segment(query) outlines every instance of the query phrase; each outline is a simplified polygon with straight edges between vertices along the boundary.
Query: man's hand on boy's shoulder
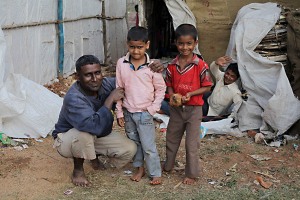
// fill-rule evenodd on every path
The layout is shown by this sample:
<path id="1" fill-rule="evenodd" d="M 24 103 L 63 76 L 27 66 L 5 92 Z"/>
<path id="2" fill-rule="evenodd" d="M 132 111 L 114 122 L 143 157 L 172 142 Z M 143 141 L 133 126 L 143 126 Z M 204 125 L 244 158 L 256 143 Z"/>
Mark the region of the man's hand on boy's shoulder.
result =
<path id="1" fill-rule="evenodd" d="M 153 72 L 161 73 L 163 72 L 165 68 L 164 65 L 159 61 L 161 60 L 153 59 L 152 59 L 149 65 L 148 65 Z"/>

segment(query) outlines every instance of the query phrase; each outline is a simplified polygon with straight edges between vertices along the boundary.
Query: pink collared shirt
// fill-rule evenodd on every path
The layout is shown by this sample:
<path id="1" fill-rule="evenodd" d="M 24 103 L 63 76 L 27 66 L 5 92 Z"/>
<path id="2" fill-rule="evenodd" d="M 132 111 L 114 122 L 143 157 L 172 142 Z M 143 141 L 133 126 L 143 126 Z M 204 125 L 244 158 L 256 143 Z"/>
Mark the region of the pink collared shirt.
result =
<path id="1" fill-rule="evenodd" d="M 118 101 L 116 107 L 116 112 L 117 118 L 124 117 L 122 107 L 126 108 L 129 112 L 133 113 L 137 112 L 148 111 L 152 116 L 160 109 L 161 103 L 164 98 L 166 87 L 162 74 L 153 72 L 150 69 L 147 65 L 149 64 L 150 60 L 148 55 L 146 54 L 147 61 L 146 62 L 146 66 L 138 70 L 134 71 L 130 66 L 129 57 L 129 53 L 127 55 L 119 59 L 117 63 L 116 70 L 116 87 L 124 88 L 125 92 L 125 97 L 122 101 Z"/>

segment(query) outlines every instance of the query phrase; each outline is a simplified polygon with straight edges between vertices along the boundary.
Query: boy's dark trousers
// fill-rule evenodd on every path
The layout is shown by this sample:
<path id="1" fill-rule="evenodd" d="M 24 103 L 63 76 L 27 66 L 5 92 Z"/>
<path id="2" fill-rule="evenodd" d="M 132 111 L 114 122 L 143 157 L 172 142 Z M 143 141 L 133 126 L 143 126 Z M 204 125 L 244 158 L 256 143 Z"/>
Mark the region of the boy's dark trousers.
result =
<path id="1" fill-rule="evenodd" d="M 167 128 L 166 143 L 166 158 L 167 156 L 166 162 L 164 166 L 164 170 L 169 171 L 173 169 L 175 163 L 176 155 L 185 131 L 186 131 L 185 145 L 186 151 L 186 157 L 185 176 L 189 178 L 195 178 L 199 177 L 200 173 L 199 159 L 199 155 L 198 151 L 200 142 L 200 129 L 202 114 L 202 106 L 186 106 L 174 107 L 170 106 L 170 118 L 169 123 Z"/>

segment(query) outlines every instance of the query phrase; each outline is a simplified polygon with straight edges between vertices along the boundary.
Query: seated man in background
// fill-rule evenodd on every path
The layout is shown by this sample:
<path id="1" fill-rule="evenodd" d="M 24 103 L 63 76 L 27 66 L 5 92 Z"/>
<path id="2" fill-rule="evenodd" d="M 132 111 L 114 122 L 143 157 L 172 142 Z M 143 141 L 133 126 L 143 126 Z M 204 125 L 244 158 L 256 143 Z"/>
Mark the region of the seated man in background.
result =
<path id="1" fill-rule="evenodd" d="M 210 64 L 210 70 L 213 75 L 216 79 L 216 83 L 213 91 L 210 93 L 204 95 L 204 99 L 207 98 L 206 104 L 203 109 L 203 116 L 222 116 L 231 114 L 229 109 L 233 103 L 234 105 L 232 111 L 233 117 L 234 117 L 242 101 L 241 92 L 236 82 L 236 80 L 240 77 L 237 63 L 231 63 L 232 59 L 228 56 L 224 56 L 219 58 L 215 61 Z M 218 67 L 224 67 L 228 65 L 224 73 Z"/>

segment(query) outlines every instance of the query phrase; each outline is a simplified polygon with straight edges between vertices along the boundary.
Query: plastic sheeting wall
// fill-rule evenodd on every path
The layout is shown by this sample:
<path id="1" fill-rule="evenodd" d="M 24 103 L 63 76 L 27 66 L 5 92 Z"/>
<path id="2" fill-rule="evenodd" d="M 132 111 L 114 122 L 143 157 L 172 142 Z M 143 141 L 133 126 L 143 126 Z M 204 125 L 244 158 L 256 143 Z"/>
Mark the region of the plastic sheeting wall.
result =
<path id="1" fill-rule="evenodd" d="M 7 45 L 7 49 L 5 59 L 5 64 L 11 72 L 19 73 L 32 80 L 40 84 L 45 84 L 52 80 L 58 76 L 58 52 L 57 7 L 57 0 L 0 0 L 0 25 L 3 30 Z M 125 15 L 126 11 L 126 1 L 118 0 L 111 1 L 107 0 L 102 1 L 96 0 L 63 0 L 64 53 L 63 74 L 67 76 L 75 71 L 75 62 L 82 54 L 92 54 L 98 57 L 102 63 L 108 62 L 113 63 L 126 52 L 126 40 L 127 28 Z M 105 4 L 105 9 L 101 7 Z M 105 10 L 105 13 L 101 12 Z"/>
<path id="2" fill-rule="evenodd" d="M 64 61 L 63 72 L 66 76 L 75 71 L 75 62 L 81 55 L 86 54 L 92 54 L 96 56 L 104 63 L 103 33 L 103 25 L 101 19 L 97 19 L 96 16 L 101 14 L 102 10 L 102 2 L 98 0 L 88 0 L 90 1 L 82 0 L 64 0 L 63 11 L 63 18 L 65 21 L 69 20 L 70 22 L 64 22 Z M 82 19 L 84 18 L 90 18 L 88 19 Z"/>
<path id="3" fill-rule="evenodd" d="M 57 44 L 56 29 L 54 24 L 48 24 L 40 26 L 23 27 L 10 29 L 6 29 L 3 31 L 7 45 L 7 49 L 5 59 L 5 64 L 10 72 L 19 73 L 36 82 L 42 84 L 49 81 L 57 76 L 57 57 L 58 53 Z M 0 0 L 0 23 L 1 27 L 11 27 L 20 25 L 54 21 L 57 15 L 57 5 L 56 1 L 43 0 L 39 1 L 35 0 Z"/>
<path id="4" fill-rule="evenodd" d="M 128 28 L 127 30 L 126 13 L 126 1 L 122 0 L 116 0 L 112 1 L 106 0 L 105 3 L 105 16 L 111 20 L 106 20 L 106 35 L 107 57 L 107 62 L 112 63 L 116 63 L 117 60 L 125 54 L 127 50 L 126 43 L 127 34 Z"/>

